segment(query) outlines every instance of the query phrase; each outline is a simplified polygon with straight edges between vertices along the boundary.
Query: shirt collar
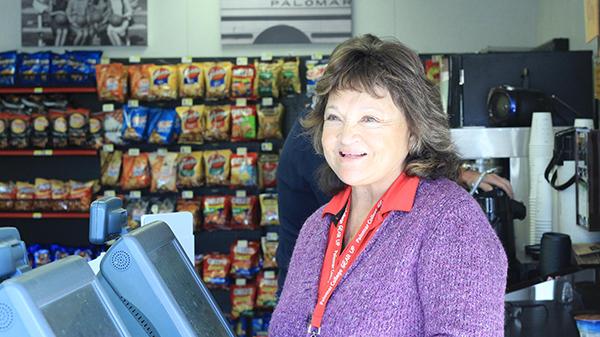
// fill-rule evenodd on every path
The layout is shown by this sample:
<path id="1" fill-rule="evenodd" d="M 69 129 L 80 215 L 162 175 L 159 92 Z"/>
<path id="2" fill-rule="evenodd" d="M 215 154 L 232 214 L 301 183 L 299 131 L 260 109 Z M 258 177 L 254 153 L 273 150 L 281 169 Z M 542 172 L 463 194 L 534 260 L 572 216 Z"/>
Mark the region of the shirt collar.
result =
<path id="1" fill-rule="evenodd" d="M 383 202 L 381 210 L 382 215 L 394 210 L 410 212 L 414 204 L 414 200 L 416 196 L 416 192 L 420 181 L 420 178 L 416 176 L 409 176 L 404 173 L 402 173 L 392 184 L 385 193 L 383 197 Z M 325 207 L 323 211 L 323 216 L 327 214 L 337 215 L 343 210 L 349 199 L 352 191 L 351 186 L 347 186 L 346 188 L 334 196 Z"/>

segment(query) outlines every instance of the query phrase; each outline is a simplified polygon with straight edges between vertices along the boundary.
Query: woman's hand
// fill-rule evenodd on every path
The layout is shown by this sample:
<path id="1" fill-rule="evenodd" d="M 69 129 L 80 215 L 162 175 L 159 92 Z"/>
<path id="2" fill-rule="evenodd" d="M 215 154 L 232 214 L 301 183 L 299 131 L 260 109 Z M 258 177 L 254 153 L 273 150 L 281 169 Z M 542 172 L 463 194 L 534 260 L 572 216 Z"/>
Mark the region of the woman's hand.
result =
<path id="1" fill-rule="evenodd" d="M 508 180 L 502 177 L 492 173 L 485 176 L 478 187 L 487 192 L 490 191 L 495 187 L 501 188 L 512 200 L 514 197 L 512 186 Z M 480 177 L 481 173 L 471 170 L 461 169 L 459 180 L 462 183 L 471 188 L 476 181 Z"/>

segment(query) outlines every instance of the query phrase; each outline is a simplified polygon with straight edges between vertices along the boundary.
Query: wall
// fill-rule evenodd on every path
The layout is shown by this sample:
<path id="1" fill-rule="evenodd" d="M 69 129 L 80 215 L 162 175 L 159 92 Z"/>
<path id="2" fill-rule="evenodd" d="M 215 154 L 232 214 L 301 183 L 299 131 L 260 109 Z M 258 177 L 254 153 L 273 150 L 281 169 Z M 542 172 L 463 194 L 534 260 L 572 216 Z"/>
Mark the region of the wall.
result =
<path id="1" fill-rule="evenodd" d="M 538 9 L 538 14 L 536 39 L 539 44 L 545 43 L 555 37 L 564 37 L 570 39 L 570 46 L 571 50 L 592 50 L 596 51 L 597 42 L 593 41 L 589 43 L 585 43 L 584 6 L 584 0 L 539 0 Z"/>
<path id="2" fill-rule="evenodd" d="M 353 0 L 353 34 L 371 33 L 382 36 L 394 36 L 420 52 L 426 53 L 445 52 L 474 52 L 489 46 L 502 46 L 528 47 L 536 45 L 536 16 L 538 0 L 399 0 Z M 149 47 L 120 48 L 104 47 L 107 56 L 120 57 L 136 54 L 143 57 L 176 56 L 236 56 L 241 55 L 254 56 L 270 50 L 275 54 L 285 54 L 292 52 L 303 54 L 318 52 L 329 53 L 335 45 L 306 45 L 221 47 L 219 37 L 219 0 L 148 0 L 149 4 Z M 0 12 L 0 51 L 20 48 L 20 0 L 0 0 L 2 8 Z M 26 48 L 30 52 L 36 48 Z"/>

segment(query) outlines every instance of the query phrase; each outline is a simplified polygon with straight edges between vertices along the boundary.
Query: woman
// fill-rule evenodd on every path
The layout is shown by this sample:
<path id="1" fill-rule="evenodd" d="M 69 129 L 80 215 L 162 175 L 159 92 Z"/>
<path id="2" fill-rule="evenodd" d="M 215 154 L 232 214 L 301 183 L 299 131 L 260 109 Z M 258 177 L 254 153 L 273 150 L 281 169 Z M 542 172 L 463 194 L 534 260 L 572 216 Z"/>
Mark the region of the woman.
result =
<path id="1" fill-rule="evenodd" d="M 370 34 L 348 40 L 336 48 L 324 75 L 318 83 L 316 106 L 303 121 L 303 125 L 312 137 L 315 149 L 324 155 L 327 163 L 319 172 L 321 187 L 335 196 L 329 203 L 315 212 L 304 224 L 297 241 L 280 301 L 273 315 L 269 337 L 318 336 L 503 336 L 503 303 L 507 266 L 503 248 L 476 202 L 454 182 L 458 173 L 458 159 L 450 139 L 447 116 L 442 112 L 437 89 L 426 80 L 420 60 L 414 52 L 398 42 L 380 40 Z"/>

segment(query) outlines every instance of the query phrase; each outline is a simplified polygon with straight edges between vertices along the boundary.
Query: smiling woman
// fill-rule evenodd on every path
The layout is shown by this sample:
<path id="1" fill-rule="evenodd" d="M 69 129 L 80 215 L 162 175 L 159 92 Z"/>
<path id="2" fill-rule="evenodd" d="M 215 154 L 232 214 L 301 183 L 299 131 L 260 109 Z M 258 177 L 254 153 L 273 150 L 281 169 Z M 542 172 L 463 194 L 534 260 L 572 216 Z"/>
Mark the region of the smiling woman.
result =
<path id="1" fill-rule="evenodd" d="M 302 122 L 305 132 L 311 136 L 315 150 L 324 155 L 326 161 L 319 173 L 320 184 L 324 191 L 335 196 L 305 222 L 295 246 L 281 298 L 271 321 L 269 336 L 317 336 L 503 336 L 503 304 L 507 265 L 503 248 L 481 210 L 471 196 L 454 182 L 458 174 L 458 159 L 451 141 L 447 117 L 442 111 L 436 86 L 427 81 L 420 61 L 415 53 L 397 41 L 383 41 L 371 34 L 348 40 L 337 47 L 323 76 L 318 83 L 315 107 Z"/>

